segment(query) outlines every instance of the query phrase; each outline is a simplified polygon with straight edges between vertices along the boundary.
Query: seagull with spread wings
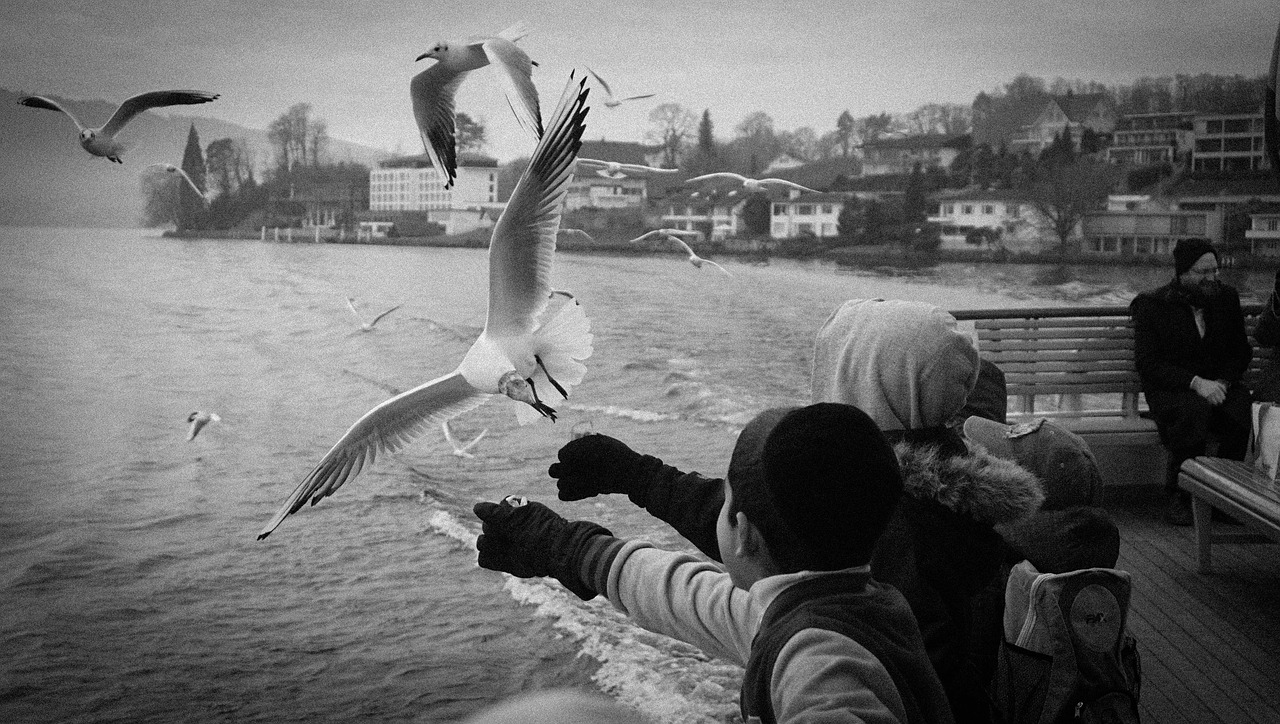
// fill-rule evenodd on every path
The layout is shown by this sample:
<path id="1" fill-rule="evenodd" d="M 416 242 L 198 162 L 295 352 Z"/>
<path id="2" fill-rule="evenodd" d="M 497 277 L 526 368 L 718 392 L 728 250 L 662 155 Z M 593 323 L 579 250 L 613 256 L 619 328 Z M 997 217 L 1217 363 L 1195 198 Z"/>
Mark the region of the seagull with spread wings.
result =
<path id="1" fill-rule="evenodd" d="M 192 178 L 181 168 L 172 164 L 164 163 L 151 163 L 146 168 L 154 168 L 161 169 L 168 173 L 181 176 L 189 186 L 201 199 L 207 203 L 208 198 L 205 192 L 200 189 Z"/>
<path id="2" fill-rule="evenodd" d="M 220 94 L 191 90 L 168 90 L 141 93 L 124 100 L 103 127 L 88 128 L 72 113 L 52 99 L 37 95 L 24 96 L 18 100 L 20 105 L 59 112 L 68 116 L 77 125 L 79 142 L 83 149 L 93 155 L 103 157 L 116 163 L 123 163 L 119 156 L 127 149 L 126 145 L 117 140 L 117 136 L 124 126 L 136 115 L 151 108 L 179 105 L 200 104 L 210 102 L 218 98 Z"/>
<path id="3" fill-rule="evenodd" d="M 777 178 L 756 179 L 729 172 L 716 172 L 698 176 L 688 179 L 685 183 L 694 185 L 722 181 L 728 181 L 740 186 L 749 193 L 757 193 L 773 188 L 795 189 L 804 192 L 817 193 L 815 190 L 793 182 Z"/>
<path id="4" fill-rule="evenodd" d="M 476 456 L 469 452 L 488 432 L 488 428 L 483 429 L 476 437 L 466 443 L 461 442 L 454 436 L 449 419 L 441 422 L 441 428 L 446 440 L 450 445 L 452 449 L 452 454 L 458 457 L 471 459 Z"/>
<path id="5" fill-rule="evenodd" d="M 289 515 L 309 501 L 313 505 L 355 477 L 382 452 L 395 452 L 433 426 L 477 407 L 496 394 L 516 400 L 516 417 L 522 423 L 545 418 L 555 420 L 556 411 L 540 399 L 537 388 L 546 382 L 564 399 L 585 374 L 584 360 L 593 353 L 589 320 L 574 297 L 552 290 L 551 279 L 557 232 L 574 162 L 585 127 L 587 90 L 585 78 L 575 82 L 572 73 L 564 95 L 494 228 L 489 246 L 488 305 L 485 327 L 454 371 L 382 402 L 357 420 L 295 489 L 257 537 L 265 538 Z"/>
<path id="6" fill-rule="evenodd" d="M 348 307 L 360 322 L 362 331 L 366 332 L 373 331 L 374 328 L 381 319 L 394 311 L 400 308 L 401 305 L 394 306 L 382 312 L 370 321 L 366 322 L 363 317 L 355 307 L 354 302 L 354 298 L 348 296 L 346 299 Z"/>
<path id="7" fill-rule="evenodd" d="M 220 422 L 221 418 L 216 413 L 204 411 L 193 411 L 188 415 L 187 420 L 189 424 L 187 441 L 192 441 L 205 426 L 211 423 Z"/>
<path id="8" fill-rule="evenodd" d="M 675 229 L 656 229 L 631 240 L 631 243 L 653 239 L 660 239 L 674 242 L 682 248 L 688 255 L 688 260 L 695 268 L 701 268 L 704 264 L 712 266 L 730 278 L 734 277 L 731 273 L 715 262 L 698 256 L 693 250 L 680 236 L 685 232 Z"/>
<path id="9" fill-rule="evenodd" d="M 576 165 L 580 169 L 594 169 L 597 174 L 603 177 L 616 179 L 630 176 L 639 178 L 657 176 L 666 176 L 678 174 L 679 169 L 668 169 L 652 167 L 644 165 L 616 162 L 585 158 L 579 158 Z"/>
<path id="10" fill-rule="evenodd" d="M 605 107 L 614 108 L 619 106 L 624 102 L 649 98 L 654 97 L 653 93 L 620 98 L 615 97 L 609 85 L 596 73 L 591 68 L 587 67 L 587 70 L 604 91 L 606 95 L 604 102 Z"/>
<path id="11" fill-rule="evenodd" d="M 433 59 L 437 62 L 414 76 L 410 84 L 410 94 L 415 118 L 425 150 L 432 164 L 445 178 L 444 188 L 450 188 L 456 177 L 457 160 L 455 140 L 455 120 L 454 99 L 457 90 L 469 72 L 491 64 L 496 67 L 506 97 L 519 123 L 538 139 L 543 135 L 538 95 L 531 76 L 534 62 L 514 43 L 528 33 L 523 23 L 517 23 L 493 36 L 477 38 L 462 42 L 439 42 L 415 60 Z"/>

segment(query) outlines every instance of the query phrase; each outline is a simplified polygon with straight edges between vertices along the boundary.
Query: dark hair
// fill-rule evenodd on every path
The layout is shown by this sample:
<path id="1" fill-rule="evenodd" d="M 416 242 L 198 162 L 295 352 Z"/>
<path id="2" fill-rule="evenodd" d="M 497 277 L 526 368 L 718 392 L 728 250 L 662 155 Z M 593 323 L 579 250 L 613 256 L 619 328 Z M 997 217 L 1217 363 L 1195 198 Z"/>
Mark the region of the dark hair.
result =
<path id="1" fill-rule="evenodd" d="M 785 573 L 803 570 L 837 570 L 868 563 L 874 546 L 891 517 L 903 490 L 902 476 L 894 452 L 871 418 L 854 406 L 841 403 L 819 403 L 802 408 L 772 409 L 758 415 L 740 434 L 732 456 L 727 479 L 732 492 L 731 521 L 740 511 L 759 529 L 772 557 Z"/>

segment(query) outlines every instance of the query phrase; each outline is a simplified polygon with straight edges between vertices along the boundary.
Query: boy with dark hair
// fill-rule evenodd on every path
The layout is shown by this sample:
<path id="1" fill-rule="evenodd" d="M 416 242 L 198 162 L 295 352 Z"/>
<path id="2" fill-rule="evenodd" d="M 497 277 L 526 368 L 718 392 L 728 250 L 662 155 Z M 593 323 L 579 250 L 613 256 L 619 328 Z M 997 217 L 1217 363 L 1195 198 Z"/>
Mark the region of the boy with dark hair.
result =
<path id="1" fill-rule="evenodd" d="M 734 448 L 715 531 L 722 567 L 691 555 L 659 550 L 646 543 L 620 540 L 598 525 L 584 521 L 568 522 L 541 504 L 479 503 L 474 508 L 484 527 L 477 541 L 480 566 L 523 577 L 552 575 L 585 600 L 601 593 L 640 625 L 698 646 L 708 653 L 746 666 L 740 702 L 744 721 L 838 721 L 951 722 L 953 717 L 911 611 L 900 592 L 871 578 L 868 560 L 901 495 L 903 482 L 896 455 L 872 420 L 858 408 L 839 403 L 819 403 L 808 407 L 766 410 L 745 427 Z"/>

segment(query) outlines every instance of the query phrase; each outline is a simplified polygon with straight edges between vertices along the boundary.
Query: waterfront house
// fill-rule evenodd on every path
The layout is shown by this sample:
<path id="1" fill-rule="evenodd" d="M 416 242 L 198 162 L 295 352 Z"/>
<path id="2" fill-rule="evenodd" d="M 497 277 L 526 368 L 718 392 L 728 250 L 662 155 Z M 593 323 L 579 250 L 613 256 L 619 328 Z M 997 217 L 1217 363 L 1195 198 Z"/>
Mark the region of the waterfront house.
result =
<path id="1" fill-rule="evenodd" d="M 480 228 L 491 227 L 505 205 L 498 201 L 496 159 L 468 154 L 460 155 L 455 181 L 451 188 L 445 190 L 443 175 L 434 168 L 425 154 L 420 155 L 394 158 L 380 163 L 379 167 L 369 172 L 369 220 L 396 221 L 397 212 L 425 212 L 427 220 L 442 225 L 446 234 L 461 234 Z"/>
<path id="2" fill-rule="evenodd" d="M 1251 113 L 1221 114 L 1201 114 L 1194 118 L 1194 145 L 1192 167 L 1194 171 L 1222 172 L 1244 172 L 1261 170 L 1270 168 L 1263 149 L 1263 117 L 1261 112 Z"/>
<path id="3" fill-rule="evenodd" d="M 742 219 L 742 210 L 749 196 L 740 188 L 728 188 L 709 186 L 678 191 L 666 197 L 661 203 L 660 223 L 662 227 L 701 232 L 712 240 L 721 240 L 739 235 L 745 228 Z"/>
<path id="4" fill-rule="evenodd" d="M 943 190 L 929 196 L 937 205 L 935 214 L 928 217 L 927 222 L 940 227 L 941 250 L 1003 249 L 1011 252 L 1036 253 L 1058 243 L 1050 222 L 1040 214 L 1024 194 L 1013 190 L 968 188 Z"/>
<path id="5" fill-rule="evenodd" d="M 770 237 L 780 239 L 808 236 L 819 238 L 831 238 L 839 235 L 838 218 L 846 202 L 854 195 L 847 192 L 831 192 L 813 193 L 793 191 L 785 195 L 779 194 L 771 196 Z"/>
<path id="6" fill-rule="evenodd" d="M 1118 118 L 1114 100 L 1109 93 L 1069 93 L 1059 95 L 1049 95 L 1026 98 L 992 97 L 980 92 L 973 105 L 974 143 L 987 143 L 993 149 L 1003 147 L 1016 154 L 1025 151 L 1037 156 L 1068 128 L 1077 150 L 1085 128 L 1099 134 L 1109 134 L 1115 129 Z"/>

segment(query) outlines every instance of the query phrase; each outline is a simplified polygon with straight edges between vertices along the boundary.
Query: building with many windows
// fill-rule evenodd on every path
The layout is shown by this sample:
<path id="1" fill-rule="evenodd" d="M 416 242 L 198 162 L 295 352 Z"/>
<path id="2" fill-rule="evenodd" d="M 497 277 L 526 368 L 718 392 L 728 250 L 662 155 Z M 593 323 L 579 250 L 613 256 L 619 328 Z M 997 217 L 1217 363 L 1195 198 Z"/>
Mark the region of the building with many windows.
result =
<path id="1" fill-rule="evenodd" d="M 966 135 L 923 134 L 910 136 L 882 138 L 865 142 L 861 148 L 862 174 L 868 176 L 892 174 L 909 174 L 917 164 L 924 170 L 935 168 L 947 169 L 964 148 L 970 144 L 970 138 Z"/>
<path id="2" fill-rule="evenodd" d="M 792 192 L 784 198 L 773 198 L 771 203 L 770 236 L 775 239 L 781 239 L 808 236 L 827 238 L 839 236 L 838 218 L 850 194 L 835 192 L 816 193 Z"/>
<path id="3" fill-rule="evenodd" d="M 736 236 L 745 229 L 742 219 L 742 210 L 749 196 L 739 188 L 727 189 L 710 187 L 682 191 L 668 196 L 663 202 L 660 220 L 663 227 L 702 232 L 705 236 L 717 241 Z"/>
<path id="4" fill-rule="evenodd" d="M 1166 163 L 1172 165 L 1178 163 L 1192 149 L 1194 114 L 1189 112 L 1169 112 L 1165 113 L 1134 114 L 1122 116 L 1117 120 L 1110 145 L 1106 150 L 1106 160 L 1115 163 L 1142 166 Z"/>
<path id="5" fill-rule="evenodd" d="M 1245 231 L 1245 236 L 1250 246 L 1250 253 L 1256 256 L 1273 257 L 1280 257 L 1280 213 L 1259 213 L 1251 215 L 1251 228 Z"/>
<path id="6" fill-rule="evenodd" d="M 938 204 L 936 213 L 926 221 L 940 228 L 941 250 L 1003 249 L 1014 252 L 1034 252 L 1042 250 L 1044 239 L 1055 238 L 1048 222 L 1022 194 L 1009 190 L 992 190 L 969 188 L 944 190 L 930 196 Z"/>
<path id="7" fill-rule="evenodd" d="M 1265 158 L 1263 143 L 1263 117 L 1260 112 L 1237 114 L 1209 114 L 1196 116 L 1194 120 L 1194 147 L 1192 161 L 1194 171 L 1248 171 L 1270 168 Z"/>
<path id="8" fill-rule="evenodd" d="M 1147 256 L 1151 255 L 1170 256 L 1178 241 L 1185 238 L 1208 238 L 1214 244 L 1221 242 L 1221 225 L 1216 212 L 1149 209 L 1138 208 L 1124 211 L 1097 211 L 1086 214 L 1081 222 L 1083 238 L 1082 249 L 1084 253 L 1126 256 Z"/>
<path id="9" fill-rule="evenodd" d="M 369 211 L 374 212 L 428 212 L 429 220 L 443 225 L 447 234 L 460 234 L 481 227 L 492 226 L 504 204 L 498 201 L 496 160 L 482 157 L 460 157 L 455 180 L 452 188 L 444 189 L 444 176 L 430 164 L 429 158 L 425 155 L 395 158 L 383 162 L 369 173 Z"/>

